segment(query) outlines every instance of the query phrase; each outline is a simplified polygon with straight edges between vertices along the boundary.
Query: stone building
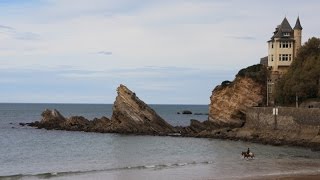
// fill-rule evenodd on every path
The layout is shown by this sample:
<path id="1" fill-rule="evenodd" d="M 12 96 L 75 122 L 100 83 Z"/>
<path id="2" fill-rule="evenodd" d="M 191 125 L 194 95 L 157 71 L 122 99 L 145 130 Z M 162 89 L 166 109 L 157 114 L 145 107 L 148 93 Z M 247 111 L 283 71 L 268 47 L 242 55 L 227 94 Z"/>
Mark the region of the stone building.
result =
<path id="1" fill-rule="evenodd" d="M 275 104 L 273 96 L 276 82 L 284 73 L 286 73 L 289 67 L 296 56 L 298 50 L 301 46 L 302 30 L 303 29 L 300 23 L 299 16 L 297 19 L 294 28 L 292 28 L 288 21 L 286 17 L 285 17 L 280 25 L 276 27 L 272 37 L 268 42 L 268 47 L 267 66 L 271 73 L 269 78 L 267 82 L 267 106 Z"/>

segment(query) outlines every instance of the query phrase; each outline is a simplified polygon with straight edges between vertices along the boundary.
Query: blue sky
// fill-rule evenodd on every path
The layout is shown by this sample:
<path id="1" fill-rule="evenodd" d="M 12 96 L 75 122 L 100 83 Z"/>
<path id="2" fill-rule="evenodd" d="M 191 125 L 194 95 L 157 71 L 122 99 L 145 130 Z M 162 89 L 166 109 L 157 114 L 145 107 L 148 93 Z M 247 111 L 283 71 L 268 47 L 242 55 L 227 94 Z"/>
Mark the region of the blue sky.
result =
<path id="1" fill-rule="evenodd" d="M 286 16 L 292 27 L 299 13 L 303 31 L 303 42 L 313 36 L 320 37 L 319 11 L 315 11 L 314 7 L 320 7 L 320 2 L 315 0 L 303 1 L 288 1 L 218 0 L 81 0 L 0 0 L 0 102 L 67 103 L 113 103 L 116 96 L 116 89 L 121 83 L 137 93 L 139 98 L 150 104 L 208 104 L 211 92 L 215 86 L 226 80 L 233 80 L 235 74 L 242 68 L 258 63 L 260 58 L 267 55 L 267 43 L 275 28 Z"/>

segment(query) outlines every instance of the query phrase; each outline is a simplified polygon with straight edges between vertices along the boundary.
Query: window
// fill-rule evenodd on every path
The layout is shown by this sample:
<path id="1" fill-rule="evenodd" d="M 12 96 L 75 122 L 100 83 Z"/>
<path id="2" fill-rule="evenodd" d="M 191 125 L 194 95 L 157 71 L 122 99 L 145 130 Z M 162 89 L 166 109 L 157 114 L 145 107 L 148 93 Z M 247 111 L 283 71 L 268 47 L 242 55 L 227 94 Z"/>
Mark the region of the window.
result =
<path id="1" fill-rule="evenodd" d="M 279 61 L 291 61 L 291 54 L 279 54 Z"/>
<path id="2" fill-rule="evenodd" d="M 274 44 L 273 46 L 273 42 L 271 45 L 271 48 L 273 48 Z"/>
<path id="3" fill-rule="evenodd" d="M 271 55 L 271 61 L 273 61 L 273 55 Z"/>
<path id="4" fill-rule="evenodd" d="M 272 84 L 271 83 L 269 84 L 268 82 L 268 93 L 272 93 Z"/>
<path id="5" fill-rule="evenodd" d="M 289 32 L 285 32 L 284 34 L 283 32 L 283 36 L 287 36 L 286 37 L 290 36 L 290 33 Z"/>
<path id="6" fill-rule="evenodd" d="M 280 48 L 291 48 L 291 42 L 285 41 L 281 42 L 280 43 Z"/>
<path id="7" fill-rule="evenodd" d="M 279 54 L 279 61 L 291 61 L 291 54 Z"/>

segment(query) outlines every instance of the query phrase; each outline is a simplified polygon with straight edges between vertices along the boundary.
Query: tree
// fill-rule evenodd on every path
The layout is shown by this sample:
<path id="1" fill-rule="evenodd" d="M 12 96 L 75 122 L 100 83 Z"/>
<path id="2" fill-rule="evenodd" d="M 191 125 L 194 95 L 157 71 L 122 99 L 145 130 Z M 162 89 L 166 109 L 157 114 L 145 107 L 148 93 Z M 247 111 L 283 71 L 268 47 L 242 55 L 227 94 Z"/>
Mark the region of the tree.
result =
<path id="1" fill-rule="evenodd" d="M 320 78 L 320 39 L 313 37 L 306 42 L 299 50 L 296 57 L 289 68 L 287 73 L 279 80 L 276 86 L 275 98 L 278 103 L 285 105 L 291 104 L 291 103 L 295 102 L 296 94 L 301 100 L 305 100 L 311 98 L 319 98 L 320 96 L 319 82 Z"/>

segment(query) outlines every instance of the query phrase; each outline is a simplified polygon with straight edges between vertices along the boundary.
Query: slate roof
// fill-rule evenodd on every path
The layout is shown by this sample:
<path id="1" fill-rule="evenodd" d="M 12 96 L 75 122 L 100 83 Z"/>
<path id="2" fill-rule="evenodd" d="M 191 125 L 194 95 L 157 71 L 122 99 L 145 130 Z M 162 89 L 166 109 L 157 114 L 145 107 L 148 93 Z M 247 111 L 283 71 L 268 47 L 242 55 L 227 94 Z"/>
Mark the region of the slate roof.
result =
<path id="1" fill-rule="evenodd" d="M 299 16 L 296 21 L 296 23 L 294 27 L 294 29 L 301 30 L 303 29 L 300 23 Z"/>
<path id="2" fill-rule="evenodd" d="M 285 17 L 282 22 L 278 27 L 277 25 L 276 31 L 275 31 L 273 36 L 271 38 L 272 41 L 274 38 L 289 38 L 293 37 L 293 30 L 286 17 Z M 288 37 L 289 36 L 284 36 L 283 33 L 288 33 L 292 34 Z"/>

